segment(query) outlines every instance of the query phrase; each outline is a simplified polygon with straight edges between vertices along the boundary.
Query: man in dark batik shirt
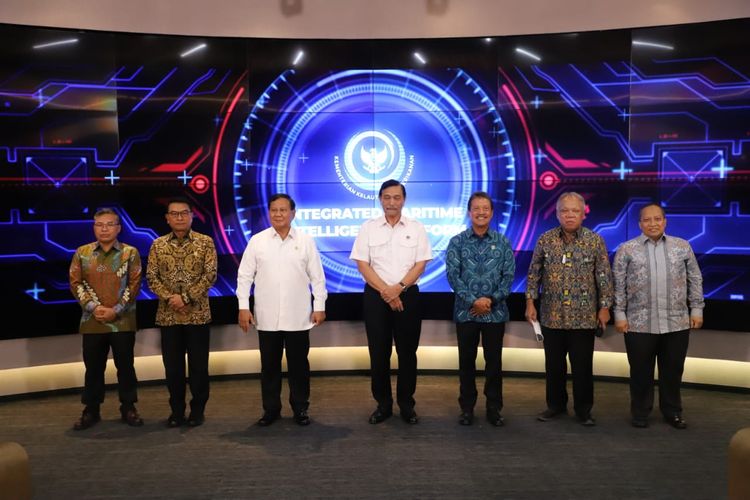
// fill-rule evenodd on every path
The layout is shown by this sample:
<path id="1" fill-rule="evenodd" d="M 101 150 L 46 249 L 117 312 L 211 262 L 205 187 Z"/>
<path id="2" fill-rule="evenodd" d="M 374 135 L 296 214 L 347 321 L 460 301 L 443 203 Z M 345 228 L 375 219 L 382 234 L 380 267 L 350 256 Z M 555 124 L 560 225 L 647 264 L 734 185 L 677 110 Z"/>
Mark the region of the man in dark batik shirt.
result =
<path id="1" fill-rule="evenodd" d="M 543 233 L 537 241 L 527 276 L 526 317 L 529 322 L 540 321 L 544 338 L 547 409 L 538 415 L 538 420 L 545 421 L 567 412 L 568 395 L 566 388 L 567 365 L 566 355 L 570 357 L 573 379 L 574 409 L 580 422 L 586 426 L 596 425 L 591 413 L 593 402 L 593 354 L 596 328 L 604 328 L 609 319 L 613 296 L 612 276 L 606 246 L 601 236 L 582 226 L 586 207 L 584 199 L 577 193 L 567 191 L 558 198 L 556 210 L 560 226 Z M 540 284 L 542 289 L 539 319 L 534 302 L 540 296 Z"/>

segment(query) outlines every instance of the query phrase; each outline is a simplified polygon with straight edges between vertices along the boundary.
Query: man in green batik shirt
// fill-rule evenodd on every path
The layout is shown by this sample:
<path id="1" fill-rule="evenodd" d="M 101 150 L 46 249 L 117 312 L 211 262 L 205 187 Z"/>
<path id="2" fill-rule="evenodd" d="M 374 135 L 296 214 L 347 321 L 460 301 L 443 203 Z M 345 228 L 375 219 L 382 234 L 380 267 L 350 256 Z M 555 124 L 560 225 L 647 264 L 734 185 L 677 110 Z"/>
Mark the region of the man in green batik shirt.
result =
<path id="1" fill-rule="evenodd" d="M 131 426 L 140 426 L 144 424 L 135 407 L 137 399 L 137 381 L 134 365 L 134 349 L 136 325 L 136 298 L 140 289 L 142 272 L 140 256 L 136 248 L 117 241 L 121 228 L 119 216 L 111 209 L 99 209 L 94 216 L 94 233 L 97 241 L 80 247 L 76 250 L 69 269 L 69 279 L 71 290 L 83 309 L 79 330 L 82 335 L 83 360 L 86 369 L 83 394 L 81 400 L 85 407 L 80 418 L 74 424 L 74 430 L 85 430 L 100 421 L 100 407 L 105 395 L 105 372 L 108 354 L 111 348 L 117 372 L 121 420 Z"/>

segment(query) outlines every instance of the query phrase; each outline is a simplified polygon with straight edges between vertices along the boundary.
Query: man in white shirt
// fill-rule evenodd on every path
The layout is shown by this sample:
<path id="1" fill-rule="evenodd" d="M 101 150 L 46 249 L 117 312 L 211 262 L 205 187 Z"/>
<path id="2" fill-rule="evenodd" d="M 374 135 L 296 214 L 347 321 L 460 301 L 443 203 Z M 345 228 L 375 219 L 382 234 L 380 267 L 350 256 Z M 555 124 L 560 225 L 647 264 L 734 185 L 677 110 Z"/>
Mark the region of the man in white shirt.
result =
<path id="1" fill-rule="evenodd" d="M 368 420 L 372 425 L 382 422 L 391 416 L 393 401 L 390 378 L 390 358 L 394 339 L 398 358 L 397 401 L 402 419 L 411 425 L 419 422 L 414 410 L 417 369 L 417 351 L 421 329 L 421 317 L 419 309 L 419 292 L 416 282 L 423 273 L 427 262 L 433 257 L 425 228 L 420 222 L 401 216 L 406 197 L 405 187 L 396 180 L 388 180 L 382 184 L 378 195 L 385 215 L 366 221 L 362 226 L 351 251 L 350 258 L 355 261 L 366 283 L 363 296 L 364 318 L 371 364 L 371 391 L 378 405 Z"/>
<path id="2" fill-rule="evenodd" d="M 261 359 L 261 386 L 264 414 L 258 421 L 259 426 L 269 426 L 281 416 L 281 363 L 284 347 L 286 351 L 291 405 L 296 423 L 304 426 L 310 423 L 309 415 L 310 369 L 308 359 L 310 329 L 325 321 L 325 303 L 327 296 L 324 274 L 320 257 L 314 239 L 290 226 L 295 214 L 295 201 L 286 194 L 275 194 L 270 198 L 268 208 L 272 227 L 252 236 L 243 255 L 239 268 L 236 295 L 239 302 L 239 325 L 243 331 L 248 332 L 252 323 L 258 330 Z M 249 309 L 249 294 L 254 283 L 254 314 Z M 313 303 L 311 308 L 310 291 L 312 286 Z"/>

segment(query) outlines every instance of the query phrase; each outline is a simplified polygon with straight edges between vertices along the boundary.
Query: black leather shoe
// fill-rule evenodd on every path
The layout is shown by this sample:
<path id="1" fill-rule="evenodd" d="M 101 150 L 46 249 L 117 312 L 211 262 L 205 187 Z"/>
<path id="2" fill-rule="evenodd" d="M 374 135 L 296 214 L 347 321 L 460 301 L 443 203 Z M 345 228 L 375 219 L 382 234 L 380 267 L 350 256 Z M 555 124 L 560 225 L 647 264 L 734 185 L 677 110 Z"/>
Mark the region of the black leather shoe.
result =
<path id="1" fill-rule="evenodd" d="M 596 425 L 596 421 L 595 420 L 591 414 L 580 416 L 577 417 L 581 425 L 588 427 L 592 427 Z"/>
<path id="2" fill-rule="evenodd" d="M 263 415 L 257 422 L 258 425 L 264 427 L 270 426 L 272 424 L 281 416 L 277 413 L 264 413 Z"/>
<path id="3" fill-rule="evenodd" d="M 488 422 L 495 427 L 499 427 L 504 425 L 504 419 L 501 415 L 499 410 L 495 409 L 488 409 L 486 414 Z"/>
<path id="4" fill-rule="evenodd" d="M 169 428 L 176 428 L 182 426 L 185 422 L 184 416 L 180 415 L 171 414 L 168 418 L 165 425 Z"/>
<path id="5" fill-rule="evenodd" d="M 205 422 L 205 418 L 203 414 L 191 413 L 190 414 L 187 421 L 187 425 L 190 427 L 196 427 L 200 426 Z"/>
<path id="6" fill-rule="evenodd" d="M 631 425 L 636 428 L 646 428 L 649 426 L 647 418 L 641 417 L 633 417 L 631 421 Z"/>
<path id="7" fill-rule="evenodd" d="M 97 423 L 101 420 L 100 414 L 92 412 L 86 409 L 84 409 L 81 416 L 74 424 L 73 429 L 77 431 L 88 429 Z"/>
<path id="8" fill-rule="evenodd" d="M 419 418 L 414 410 L 409 410 L 411 411 L 402 411 L 400 414 L 402 420 L 407 423 L 411 425 L 415 425 L 419 422 Z"/>
<path id="9" fill-rule="evenodd" d="M 300 412 L 295 414 L 294 416 L 294 420 L 296 424 L 302 426 L 306 426 L 310 424 L 311 420 L 307 412 L 308 411 L 302 411 Z"/>
<path id="10" fill-rule="evenodd" d="M 137 409 L 134 406 L 128 409 L 121 412 L 121 421 L 132 427 L 139 427 L 145 425 L 143 420 L 138 413 Z"/>
<path id="11" fill-rule="evenodd" d="M 562 410 L 549 409 L 549 408 L 542 412 L 537 415 L 537 420 L 542 422 L 546 422 L 561 415 L 567 415 L 567 410 L 564 409 Z"/>
<path id="12" fill-rule="evenodd" d="M 686 429 L 687 425 L 680 415 L 676 415 L 669 417 L 665 417 L 666 422 L 671 426 L 676 429 Z"/>
<path id="13" fill-rule="evenodd" d="M 381 423 L 392 416 L 392 410 L 383 410 L 378 408 L 369 416 L 369 424 L 377 424 Z"/>
<path id="14" fill-rule="evenodd" d="M 460 425 L 464 426 L 468 426 L 472 425 L 474 416 L 472 411 L 463 411 L 460 415 L 458 421 Z"/>

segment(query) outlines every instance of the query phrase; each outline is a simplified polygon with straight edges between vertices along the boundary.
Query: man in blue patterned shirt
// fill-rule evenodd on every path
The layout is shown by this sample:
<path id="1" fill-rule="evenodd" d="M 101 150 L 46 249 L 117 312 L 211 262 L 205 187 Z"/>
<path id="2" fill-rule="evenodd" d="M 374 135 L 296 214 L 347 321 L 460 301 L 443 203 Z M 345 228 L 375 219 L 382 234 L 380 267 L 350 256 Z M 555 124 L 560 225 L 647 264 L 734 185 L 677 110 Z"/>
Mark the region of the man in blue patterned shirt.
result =
<path id="1" fill-rule="evenodd" d="M 704 303 L 701 272 L 690 244 L 681 238 L 665 235 L 666 217 L 660 205 L 652 203 L 645 206 L 640 210 L 639 225 L 644 234 L 622 244 L 616 253 L 613 266 L 615 297 L 615 328 L 624 335 L 631 376 L 630 382 L 632 426 L 642 428 L 648 427 L 648 416 L 653 406 L 655 361 L 659 368 L 659 407 L 666 421 L 677 429 L 687 428 L 682 416 L 680 385 L 688 346 L 690 329 L 702 327 Z"/>
<path id="2" fill-rule="evenodd" d="M 461 410 L 459 421 L 460 425 L 471 425 L 473 421 L 473 410 L 477 400 L 476 375 L 476 359 L 480 334 L 485 358 L 485 388 L 487 420 L 494 426 L 502 426 L 504 422 L 501 411 L 503 405 L 502 390 L 502 348 L 505 326 L 509 316 L 506 302 L 514 276 L 515 268 L 514 256 L 509 241 L 505 236 L 490 228 L 493 215 L 493 203 L 488 193 L 476 192 L 471 195 L 468 205 L 471 227 L 451 239 L 447 248 L 446 265 L 448 280 L 455 293 L 454 319 L 456 323 L 459 359 L 460 394 L 459 399 Z"/>

